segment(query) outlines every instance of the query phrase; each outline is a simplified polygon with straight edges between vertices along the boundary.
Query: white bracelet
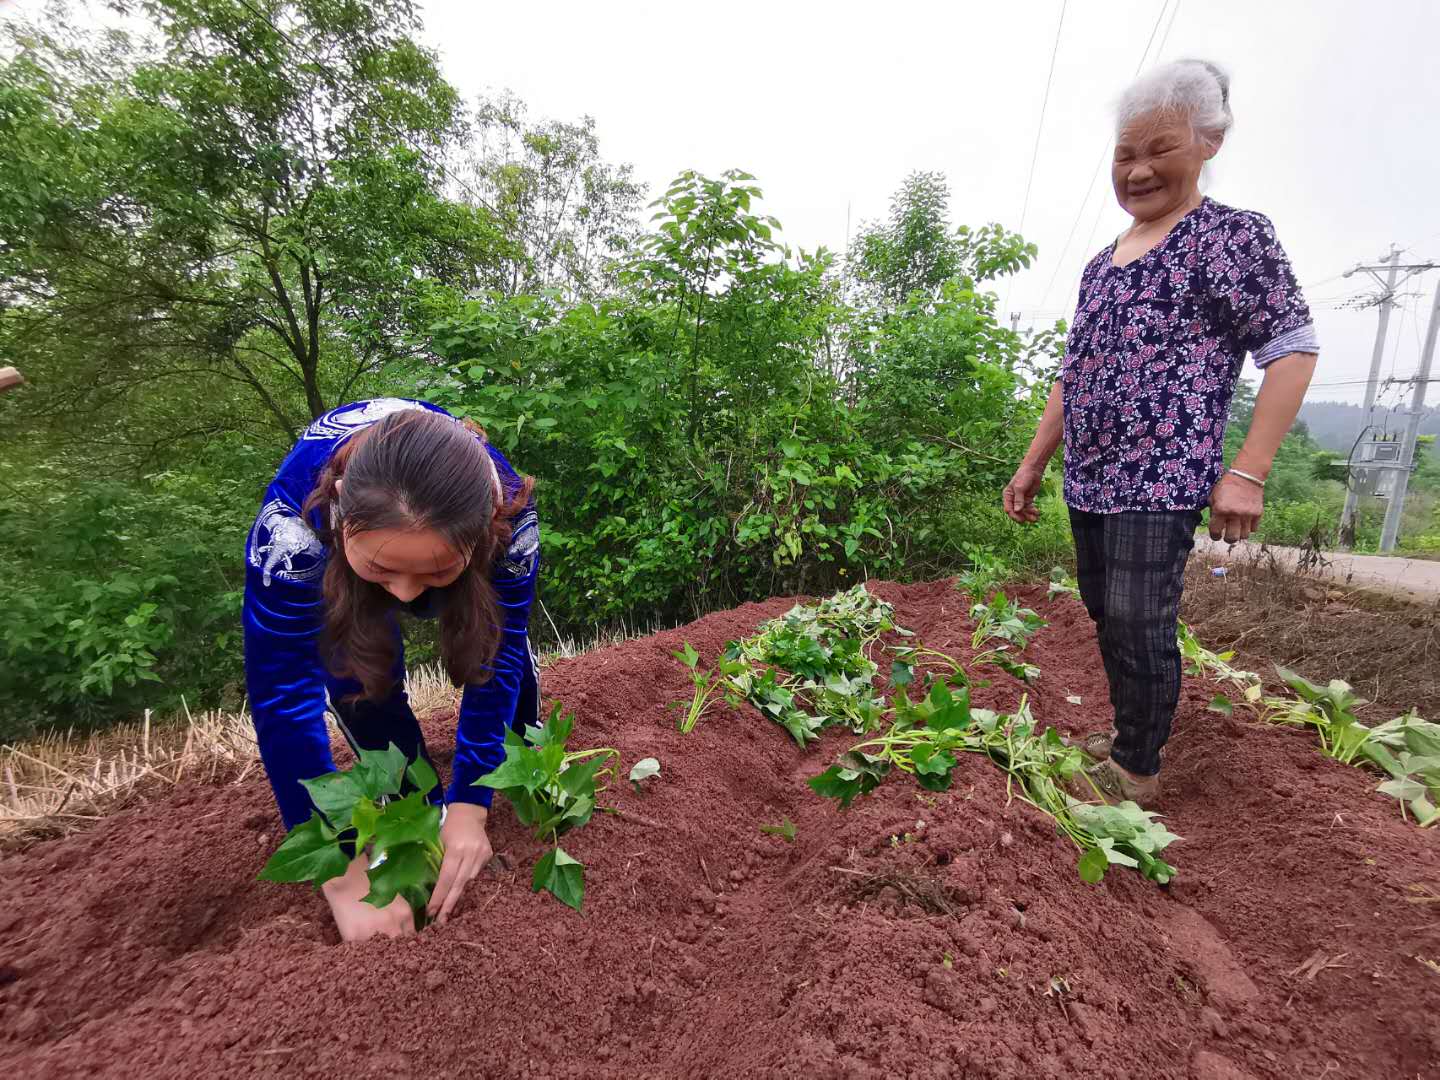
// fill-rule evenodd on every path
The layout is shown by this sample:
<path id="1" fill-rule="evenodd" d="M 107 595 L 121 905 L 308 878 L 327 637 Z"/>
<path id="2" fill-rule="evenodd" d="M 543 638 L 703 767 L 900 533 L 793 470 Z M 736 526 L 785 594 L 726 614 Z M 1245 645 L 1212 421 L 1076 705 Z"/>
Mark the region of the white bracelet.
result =
<path id="1" fill-rule="evenodd" d="M 1244 471 L 1232 467 L 1227 470 L 1228 472 L 1251 482 L 1257 485 L 1263 489 L 1267 481 Z"/>

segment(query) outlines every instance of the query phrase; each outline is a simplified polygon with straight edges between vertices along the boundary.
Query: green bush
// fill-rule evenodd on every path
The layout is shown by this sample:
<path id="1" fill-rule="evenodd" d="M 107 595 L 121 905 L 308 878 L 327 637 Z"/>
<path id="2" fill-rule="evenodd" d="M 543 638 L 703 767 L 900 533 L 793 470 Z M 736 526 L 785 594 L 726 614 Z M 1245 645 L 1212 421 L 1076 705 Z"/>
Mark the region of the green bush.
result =
<path id="1" fill-rule="evenodd" d="M 1338 521 L 1338 515 L 1332 508 L 1309 500 L 1272 504 L 1266 507 L 1257 536 L 1266 542 L 1279 545 L 1296 546 L 1309 542 L 1314 538 L 1319 539 L 1324 547 L 1334 542 L 1334 529 Z"/>
<path id="2" fill-rule="evenodd" d="M 0 533 L 8 539 L 0 557 L 6 600 L 0 611 L 0 739 L 11 740 L 45 726 L 88 727 L 153 708 L 177 707 L 182 693 L 194 700 L 214 699 L 226 684 L 236 682 L 240 669 L 239 601 L 243 579 L 242 544 L 253 512 L 251 486 L 239 478 L 161 473 L 130 481 L 102 475 L 91 478 L 56 475 L 37 465 L 0 490 Z"/>
<path id="3" fill-rule="evenodd" d="M 792 255 L 772 240 L 774 223 L 751 209 L 759 193 L 742 173 L 713 180 L 686 173 L 662 200 L 657 227 L 622 273 L 625 292 L 603 302 L 563 307 L 551 296 L 494 297 L 472 303 L 434 327 L 431 344 L 446 366 L 418 370 L 413 391 L 479 421 L 519 468 L 536 476 L 545 536 L 544 602 L 561 629 L 626 617 L 670 617 L 770 594 L 829 591 L 860 577 L 944 573 L 964 564 L 963 544 L 987 540 L 991 525 L 1013 535 L 1016 549 L 1049 548 L 1055 539 L 1053 512 L 1035 541 L 1002 518 L 999 498 L 1044 403 L 1027 386 L 1024 342 L 995 321 L 995 300 L 965 273 L 877 307 L 845 302 L 828 255 Z M 971 239 L 971 268 L 985 264 L 982 243 Z"/>

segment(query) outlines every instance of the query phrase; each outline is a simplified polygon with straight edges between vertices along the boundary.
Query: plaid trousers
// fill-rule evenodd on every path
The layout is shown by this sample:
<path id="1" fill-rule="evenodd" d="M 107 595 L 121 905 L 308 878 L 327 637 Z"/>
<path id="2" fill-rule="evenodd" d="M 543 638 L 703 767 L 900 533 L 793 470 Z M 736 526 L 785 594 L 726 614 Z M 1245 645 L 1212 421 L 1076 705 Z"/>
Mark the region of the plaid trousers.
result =
<path id="1" fill-rule="evenodd" d="M 1116 734 L 1110 759 L 1133 774 L 1151 777 L 1161 769 L 1161 750 L 1169 737 L 1181 686 L 1182 663 L 1176 636 L 1185 567 L 1192 550 L 1202 511 L 1137 511 L 1101 514 L 1069 509 L 1077 557 L 1077 578 L 1082 600 L 1096 626 L 1100 650 L 1109 685 Z"/>

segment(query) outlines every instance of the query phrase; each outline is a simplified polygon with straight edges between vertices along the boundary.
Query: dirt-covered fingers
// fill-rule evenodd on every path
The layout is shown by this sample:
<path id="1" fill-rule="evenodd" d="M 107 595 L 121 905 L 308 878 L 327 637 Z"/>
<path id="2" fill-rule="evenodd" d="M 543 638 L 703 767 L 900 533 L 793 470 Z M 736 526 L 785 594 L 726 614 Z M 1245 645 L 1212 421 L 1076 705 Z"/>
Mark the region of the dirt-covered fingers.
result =
<path id="1" fill-rule="evenodd" d="M 437 921 L 442 924 L 446 922 L 460 900 L 467 886 L 478 874 L 484 864 L 477 855 L 468 858 L 458 872 L 440 906 Z"/>

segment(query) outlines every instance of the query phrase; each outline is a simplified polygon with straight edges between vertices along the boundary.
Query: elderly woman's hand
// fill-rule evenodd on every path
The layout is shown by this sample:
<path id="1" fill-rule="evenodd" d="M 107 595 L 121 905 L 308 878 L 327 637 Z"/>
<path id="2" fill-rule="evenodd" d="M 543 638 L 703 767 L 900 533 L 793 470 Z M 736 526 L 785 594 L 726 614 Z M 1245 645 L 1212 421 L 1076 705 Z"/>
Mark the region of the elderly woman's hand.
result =
<path id="1" fill-rule="evenodd" d="M 1042 486 L 1044 474 L 1043 470 L 1023 463 L 1003 492 L 1003 504 L 1006 514 L 1017 523 L 1028 524 L 1038 521 L 1040 513 L 1035 505 L 1035 498 Z"/>
<path id="2" fill-rule="evenodd" d="M 1247 538 L 1258 528 L 1263 512 L 1263 490 L 1257 483 L 1227 472 L 1213 488 L 1210 499 L 1209 533 L 1212 540 L 1225 540 L 1233 545 Z"/>

